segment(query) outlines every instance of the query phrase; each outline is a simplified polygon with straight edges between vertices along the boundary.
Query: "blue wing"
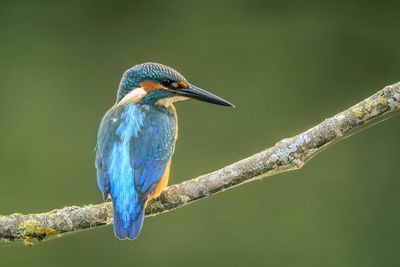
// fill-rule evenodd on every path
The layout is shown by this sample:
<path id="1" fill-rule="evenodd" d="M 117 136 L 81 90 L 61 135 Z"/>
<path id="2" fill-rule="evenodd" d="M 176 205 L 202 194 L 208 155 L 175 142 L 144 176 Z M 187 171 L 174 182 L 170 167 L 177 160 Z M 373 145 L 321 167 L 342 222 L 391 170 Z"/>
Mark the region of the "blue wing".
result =
<path id="1" fill-rule="evenodd" d="M 172 154 L 175 141 L 175 117 L 173 113 L 162 107 L 154 107 L 129 104 L 124 106 L 113 107 L 104 117 L 100 126 L 98 140 L 96 158 L 97 178 L 99 187 L 105 197 L 110 193 L 113 201 L 114 209 L 114 227 L 116 235 L 120 238 L 135 238 L 139 233 L 143 222 L 144 212 L 144 206 L 148 197 L 162 177 Z"/>

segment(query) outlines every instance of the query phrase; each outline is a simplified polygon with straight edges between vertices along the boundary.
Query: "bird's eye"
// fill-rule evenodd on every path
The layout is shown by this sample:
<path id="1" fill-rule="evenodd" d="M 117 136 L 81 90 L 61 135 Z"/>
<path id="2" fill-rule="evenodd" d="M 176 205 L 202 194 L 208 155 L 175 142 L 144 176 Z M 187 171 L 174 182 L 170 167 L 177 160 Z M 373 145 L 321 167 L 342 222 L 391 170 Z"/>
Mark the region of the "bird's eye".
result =
<path id="1" fill-rule="evenodd" d="M 163 79 L 161 82 L 162 85 L 168 88 L 168 87 L 172 87 L 176 89 L 178 89 L 180 87 L 180 83 L 177 82 L 172 80 L 167 79 Z"/>
<path id="2" fill-rule="evenodd" d="M 163 79 L 161 82 L 162 85 L 166 87 L 169 87 L 171 85 L 172 81 L 168 79 Z"/>

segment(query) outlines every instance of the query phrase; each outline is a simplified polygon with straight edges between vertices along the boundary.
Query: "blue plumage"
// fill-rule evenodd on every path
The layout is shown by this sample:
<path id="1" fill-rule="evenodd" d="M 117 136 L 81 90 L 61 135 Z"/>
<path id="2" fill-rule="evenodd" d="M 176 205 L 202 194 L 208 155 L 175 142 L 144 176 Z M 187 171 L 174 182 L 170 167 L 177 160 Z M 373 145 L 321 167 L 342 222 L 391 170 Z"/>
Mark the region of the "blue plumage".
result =
<path id="1" fill-rule="evenodd" d="M 141 230 L 144 214 L 144 206 L 148 196 L 162 177 L 173 152 L 175 136 L 175 113 L 171 110 L 160 106 L 129 103 L 128 105 L 115 106 L 108 111 L 102 121 L 99 130 L 96 158 L 96 166 L 98 170 L 98 185 L 104 195 L 111 194 L 114 207 L 114 227 L 116 235 L 120 238 L 135 238 Z"/>
<path id="2" fill-rule="evenodd" d="M 130 220 L 128 225 L 126 227 L 125 225 L 126 221 L 121 220 L 121 214 L 115 210 L 113 216 L 114 231 L 117 237 L 121 239 L 125 239 L 126 238 L 131 239 L 135 239 L 139 234 L 143 224 L 144 216 L 144 208 L 145 200 L 137 205 L 138 209 L 139 209 L 138 216 L 136 220 Z"/>
<path id="3" fill-rule="evenodd" d="M 157 63 L 143 63 L 135 66 L 127 70 L 122 77 L 117 94 L 117 102 L 103 117 L 99 130 L 96 151 L 97 182 L 105 200 L 111 195 L 114 211 L 114 233 L 121 239 L 133 239 L 137 237 L 142 227 L 147 199 L 158 197 L 167 184 L 169 173 L 169 163 L 174 150 L 177 127 L 177 120 L 175 110 L 171 103 L 190 98 L 225 106 L 234 106 L 225 100 L 191 84 L 179 73 L 173 69 Z"/>
<path id="4" fill-rule="evenodd" d="M 129 69 L 124 73 L 124 77 L 121 80 L 120 85 L 118 90 L 117 99 L 118 102 L 128 93 L 133 89 L 131 88 L 136 88 L 140 86 L 140 81 L 153 81 L 158 82 L 166 79 L 174 81 L 182 81 L 187 83 L 186 79 L 177 71 L 169 67 L 165 66 L 161 64 L 153 63 L 146 63 L 137 65 Z"/>

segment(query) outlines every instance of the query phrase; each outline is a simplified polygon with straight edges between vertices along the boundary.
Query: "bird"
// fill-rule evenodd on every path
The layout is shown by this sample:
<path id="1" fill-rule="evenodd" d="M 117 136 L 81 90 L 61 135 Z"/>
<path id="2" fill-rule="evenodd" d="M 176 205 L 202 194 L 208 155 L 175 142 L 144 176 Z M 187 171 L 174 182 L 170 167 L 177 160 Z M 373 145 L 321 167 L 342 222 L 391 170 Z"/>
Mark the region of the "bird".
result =
<path id="1" fill-rule="evenodd" d="M 114 233 L 118 239 L 135 239 L 142 229 L 146 204 L 152 199 L 157 198 L 168 183 L 171 161 L 178 135 L 178 126 L 177 113 L 173 103 L 188 99 L 194 99 L 214 104 L 231 107 L 235 105 L 215 95 L 191 84 L 177 70 L 161 64 L 149 62 L 133 66 L 124 72 L 119 85 L 115 104 L 108 110 L 102 119 L 98 130 L 96 150 L 95 166 L 97 171 L 97 183 L 105 201 L 110 198 L 113 204 L 113 217 Z"/>

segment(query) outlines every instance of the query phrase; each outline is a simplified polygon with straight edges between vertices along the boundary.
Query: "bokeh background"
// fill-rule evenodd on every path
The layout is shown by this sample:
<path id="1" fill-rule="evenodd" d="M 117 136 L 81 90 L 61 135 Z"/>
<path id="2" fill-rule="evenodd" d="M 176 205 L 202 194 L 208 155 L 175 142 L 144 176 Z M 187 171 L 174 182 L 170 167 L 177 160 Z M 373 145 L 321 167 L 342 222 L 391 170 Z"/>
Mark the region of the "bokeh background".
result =
<path id="1" fill-rule="evenodd" d="M 238 108 L 230 109 L 193 101 L 178 103 L 180 135 L 174 157 L 170 182 L 177 183 L 217 169 L 271 146 L 282 138 L 293 136 L 363 99 L 385 86 L 400 80 L 399 1 L 132 1 L 2 1 L 0 5 L 0 167 L 1 171 L 0 214 L 42 212 L 66 206 L 103 202 L 95 179 L 94 154 L 97 127 L 104 113 L 114 102 L 119 79 L 124 70 L 136 64 L 148 61 L 159 62 L 176 68 L 193 83 L 231 101 Z M 21 243 L 0 245 L 0 266 L 320 266 L 398 266 L 400 261 L 399 164 L 400 116 L 396 116 L 328 148 L 299 171 L 283 174 L 241 186 L 166 214 L 146 219 L 140 238 L 132 242 L 119 241 L 114 236 L 111 226 L 85 231 L 42 243 L 30 248 Z"/>

